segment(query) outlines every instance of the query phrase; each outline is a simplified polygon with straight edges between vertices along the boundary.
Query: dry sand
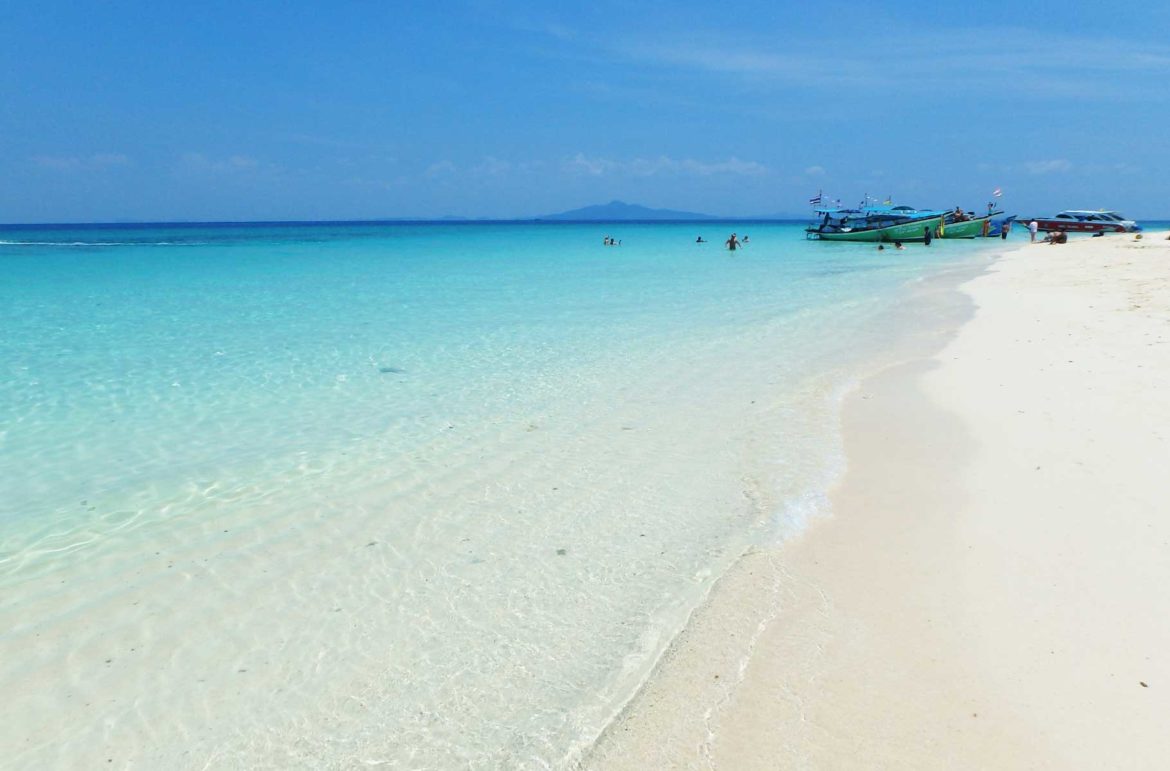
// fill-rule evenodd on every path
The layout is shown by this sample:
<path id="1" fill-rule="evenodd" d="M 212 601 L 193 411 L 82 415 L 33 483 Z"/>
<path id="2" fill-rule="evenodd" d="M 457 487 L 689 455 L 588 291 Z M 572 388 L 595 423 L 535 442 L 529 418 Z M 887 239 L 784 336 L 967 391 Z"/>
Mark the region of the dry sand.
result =
<path id="1" fill-rule="evenodd" d="M 961 289 L 976 305 L 975 314 L 934 357 L 900 364 L 865 382 L 845 406 L 844 429 L 849 468 L 833 499 L 833 514 L 776 551 L 755 551 L 724 579 L 662 662 L 654 678 L 584 762 L 590 768 L 1170 769 L 1170 242 L 1159 232 L 1138 241 L 1123 235 L 1017 248 Z"/>

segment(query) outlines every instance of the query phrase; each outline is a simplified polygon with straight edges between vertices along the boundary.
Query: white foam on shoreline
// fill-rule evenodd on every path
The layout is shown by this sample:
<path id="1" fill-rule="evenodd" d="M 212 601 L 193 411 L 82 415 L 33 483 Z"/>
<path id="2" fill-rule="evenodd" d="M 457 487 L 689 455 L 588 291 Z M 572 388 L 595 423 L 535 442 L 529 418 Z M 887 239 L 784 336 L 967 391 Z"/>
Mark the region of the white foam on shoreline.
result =
<path id="1" fill-rule="evenodd" d="M 965 303 L 954 304 L 957 287 L 995 261 L 999 250 L 989 250 L 968 263 L 915 281 L 907 303 L 892 310 L 882 329 L 893 334 L 886 345 L 872 348 L 855 365 L 857 374 L 842 379 L 823 398 L 826 409 L 819 421 L 831 440 L 821 471 L 804 479 L 808 483 L 802 492 L 780 496 L 771 537 L 750 547 L 723 572 L 664 649 L 653 670 L 589 746 L 565 759 L 568 766 L 596 769 L 638 769 L 649 763 L 668 763 L 699 737 L 698 756 L 687 754 L 697 766 L 712 766 L 711 748 L 718 742 L 718 715 L 734 698 L 736 689 L 743 683 L 760 639 L 797 591 L 807 590 L 794 584 L 777 555 L 784 544 L 832 513 L 830 493 L 844 476 L 847 460 L 841 445 L 841 416 L 845 402 L 867 378 L 885 369 L 937 349 L 972 312 Z M 709 680 L 711 671 L 717 672 L 716 681 Z"/>

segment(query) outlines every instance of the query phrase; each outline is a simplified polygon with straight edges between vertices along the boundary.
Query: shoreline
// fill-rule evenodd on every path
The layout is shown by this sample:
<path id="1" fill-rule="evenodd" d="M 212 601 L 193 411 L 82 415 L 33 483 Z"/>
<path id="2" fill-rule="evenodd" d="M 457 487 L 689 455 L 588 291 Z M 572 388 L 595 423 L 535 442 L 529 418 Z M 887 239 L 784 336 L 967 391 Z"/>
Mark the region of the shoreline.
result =
<path id="1" fill-rule="evenodd" d="M 1162 429 L 1170 425 L 1170 409 L 1158 406 L 1156 384 L 1170 372 L 1167 287 L 1170 246 L 1159 232 L 1138 243 L 1126 238 L 1084 239 L 1053 249 L 1025 244 L 1002 255 L 988 271 L 961 287 L 979 309 L 941 349 L 888 369 L 862 383 L 845 404 L 844 429 L 848 470 L 832 496 L 832 513 L 777 549 L 751 551 L 714 591 L 659 665 L 660 669 L 584 761 L 588 768 L 683 767 L 738 768 L 917 768 L 1154 767 L 1170 750 L 1157 717 L 1169 714 L 1170 624 L 1157 616 L 1170 598 L 1170 525 L 1157 519 L 1159 470 L 1170 457 Z M 765 598 L 772 585 L 776 614 L 768 620 L 743 618 L 746 607 Z"/>
<path id="2" fill-rule="evenodd" d="M 762 633 L 795 606 L 806 604 L 805 590 L 787 565 L 787 551 L 817 529 L 834 520 L 835 496 L 853 463 L 844 436 L 839 436 L 842 466 L 824 488 L 813 511 L 802 512 L 798 521 L 782 527 L 777 541 L 749 544 L 713 585 L 660 656 L 650 676 L 622 707 L 578 763 L 582 768 L 641 768 L 653 766 L 710 767 L 714 735 L 709 727 L 712 715 L 733 702 Z M 987 272 L 1000 252 L 992 249 L 986 258 L 951 266 L 910 288 L 908 298 L 884 320 L 883 326 L 893 339 L 840 395 L 834 410 L 838 416 L 837 434 L 845 434 L 844 417 L 866 383 L 891 369 L 934 356 L 974 314 L 974 306 L 958 287 Z M 647 755 L 649 746 L 666 754 Z M 694 676 L 700 669 L 709 671 L 706 677 Z M 696 704 L 705 706 L 699 713 L 690 709 Z"/>

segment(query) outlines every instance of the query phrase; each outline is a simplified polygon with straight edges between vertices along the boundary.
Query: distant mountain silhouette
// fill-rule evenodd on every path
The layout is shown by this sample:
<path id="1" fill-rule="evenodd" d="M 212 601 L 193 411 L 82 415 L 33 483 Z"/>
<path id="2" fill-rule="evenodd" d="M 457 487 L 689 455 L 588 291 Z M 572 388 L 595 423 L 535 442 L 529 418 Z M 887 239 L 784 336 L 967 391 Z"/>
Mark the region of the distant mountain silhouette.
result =
<path id="1" fill-rule="evenodd" d="M 630 204 L 615 200 L 607 204 L 589 206 L 555 214 L 540 216 L 535 219 L 546 221 L 616 221 L 639 220 L 713 220 L 718 218 L 711 215 L 689 212 L 650 208 L 634 204 Z"/>

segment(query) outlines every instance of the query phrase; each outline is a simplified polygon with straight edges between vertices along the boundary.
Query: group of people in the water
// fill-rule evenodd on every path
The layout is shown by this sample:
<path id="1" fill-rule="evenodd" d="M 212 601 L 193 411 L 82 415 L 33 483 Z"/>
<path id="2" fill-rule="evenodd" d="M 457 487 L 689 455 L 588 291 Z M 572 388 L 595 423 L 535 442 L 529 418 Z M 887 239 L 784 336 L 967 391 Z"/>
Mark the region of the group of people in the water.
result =
<path id="1" fill-rule="evenodd" d="M 736 233 L 732 233 L 724 244 L 728 250 L 733 251 L 749 243 L 751 239 L 746 234 L 741 240 Z M 701 244 L 708 243 L 700 234 L 696 239 L 695 243 Z"/>
<path id="2" fill-rule="evenodd" d="M 729 251 L 734 251 L 741 247 L 750 243 L 750 236 L 744 235 L 741 239 L 737 233 L 732 233 L 724 244 Z M 620 239 L 616 239 L 611 236 L 607 235 L 603 238 L 603 245 L 608 246 L 621 246 L 622 243 Z M 696 239 L 695 243 L 702 244 L 709 243 L 701 234 Z"/>

